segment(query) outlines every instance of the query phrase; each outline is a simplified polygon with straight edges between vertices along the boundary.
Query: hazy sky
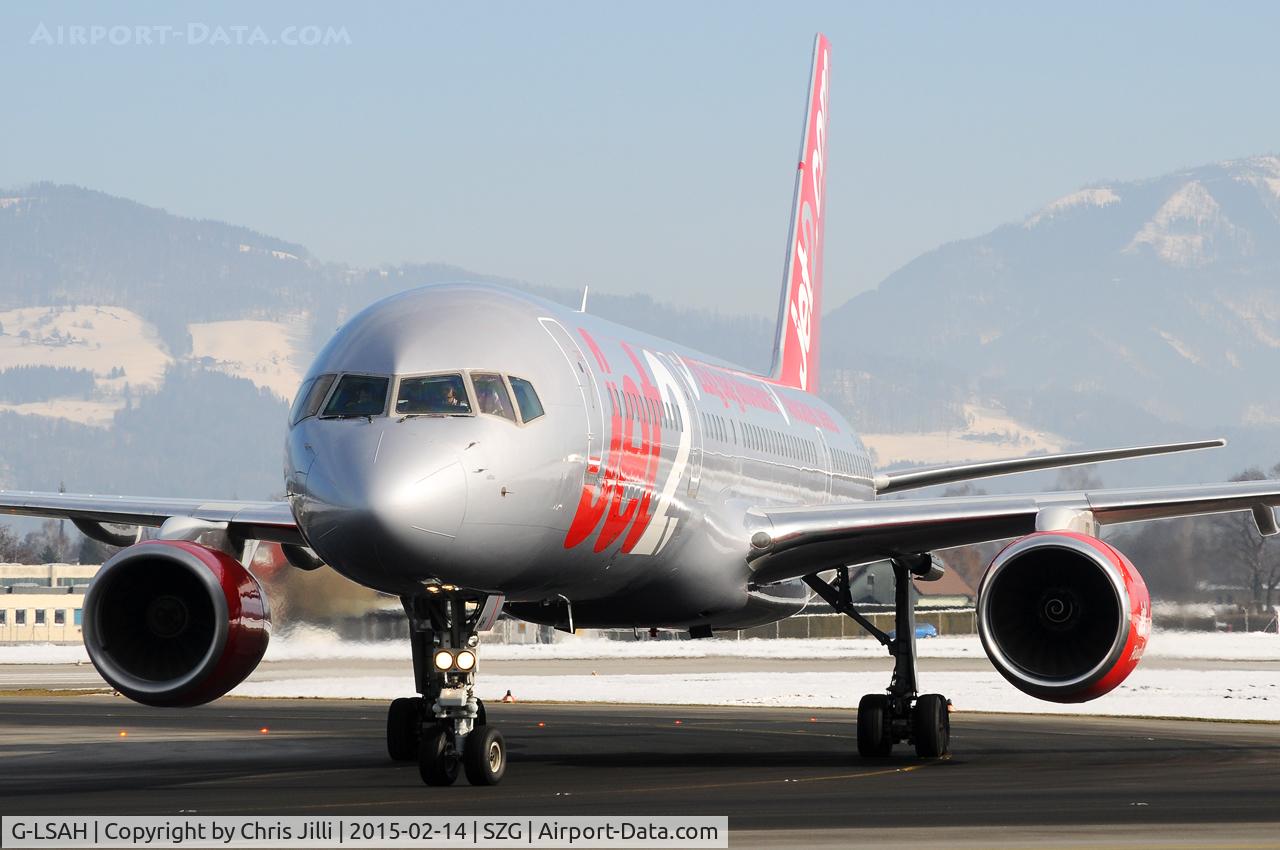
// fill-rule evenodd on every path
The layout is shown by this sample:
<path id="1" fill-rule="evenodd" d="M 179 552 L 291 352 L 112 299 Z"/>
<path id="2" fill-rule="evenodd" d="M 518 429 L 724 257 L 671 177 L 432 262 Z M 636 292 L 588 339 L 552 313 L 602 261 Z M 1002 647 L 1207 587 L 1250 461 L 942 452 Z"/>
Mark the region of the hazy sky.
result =
<path id="1" fill-rule="evenodd" d="M 549 284 L 626 292 L 772 315 L 776 306 L 813 33 L 823 29 L 833 41 L 826 308 L 832 308 L 925 250 L 1014 220 L 1092 180 L 1153 176 L 1175 168 L 1280 149 L 1278 3 L 661 3 L 137 4 L 117 12 L 104 5 L 5 4 L 0 10 L 0 63 L 7 119 L 0 130 L 0 188 L 41 180 L 81 184 L 189 216 L 226 220 L 301 243 L 322 259 L 367 264 L 434 260 Z M 122 29 L 95 45 L 70 44 L 72 25 L 114 27 L 168 27 L 167 44 L 146 46 Z M 232 40 L 301 39 L 306 25 L 345 31 L 347 45 L 218 44 L 217 26 Z"/>

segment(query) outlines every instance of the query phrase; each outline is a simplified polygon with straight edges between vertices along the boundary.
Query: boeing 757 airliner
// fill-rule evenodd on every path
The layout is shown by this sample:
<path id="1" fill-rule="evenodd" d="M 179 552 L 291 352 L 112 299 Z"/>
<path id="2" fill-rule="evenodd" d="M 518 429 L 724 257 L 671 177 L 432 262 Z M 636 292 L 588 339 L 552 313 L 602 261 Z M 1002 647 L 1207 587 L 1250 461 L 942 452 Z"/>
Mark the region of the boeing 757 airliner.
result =
<path id="1" fill-rule="evenodd" d="M 1097 535 L 1103 524 L 1230 511 L 1251 511 L 1261 533 L 1275 534 L 1280 481 L 1171 488 L 885 500 L 887 494 L 964 480 L 1222 445 L 1212 440 L 879 473 L 850 423 L 817 396 L 830 92 L 830 43 L 819 35 L 812 64 L 771 371 L 761 376 L 671 342 L 516 291 L 470 284 L 424 287 L 388 297 L 351 318 L 317 355 L 292 405 L 285 448 L 285 502 L 244 502 L 0 492 L 0 512 L 71 519 L 87 536 L 124 547 L 105 563 L 84 600 L 84 641 L 95 667 L 121 694 L 153 706 L 192 706 L 220 697 L 246 678 L 263 656 L 270 632 L 268 600 L 245 564 L 255 541 L 275 541 L 298 569 L 331 568 L 360 584 L 399 596 L 409 621 L 416 697 L 394 700 L 386 718 L 389 756 L 418 763 L 427 784 L 448 786 L 462 770 L 473 785 L 496 785 L 508 765 L 505 742 L 475 695 L 480 637 L 501 613 L 570 630 L 579 627 L 678 627 L 698 636 L 780 620 L 803 609 L 812 592 L 865 627 L 895 660 L 886 692 L 863 696 L 857 712 L 857 749 L 866 758 L 882 758 L 903 741 L 925 759 L 949 752 L 948 700 L 917 691 L 912 582 L 942 575 L 934 550 L 1013 537 L 979 584 L 977 625 L 989 659 L 1014 687 L 1047 701 L 1074 702 L 1099 698 L 1123 681 L 1142 657 L 1152 621 L 1148 591 L 1132 562 Z M 895 634 L 882 633 L 850 602 L 850 567 L 891 561 L 897 589 Z M 158 527 L 155 538 L 139 542 L 108 524 Z"/>

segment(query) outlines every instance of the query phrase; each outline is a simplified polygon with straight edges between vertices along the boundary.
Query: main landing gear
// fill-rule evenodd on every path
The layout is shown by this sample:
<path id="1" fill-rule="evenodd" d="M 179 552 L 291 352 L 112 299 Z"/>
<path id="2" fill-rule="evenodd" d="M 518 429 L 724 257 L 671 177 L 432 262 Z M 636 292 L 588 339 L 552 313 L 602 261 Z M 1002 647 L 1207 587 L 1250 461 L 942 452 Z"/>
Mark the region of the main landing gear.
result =
<path id="1" fill-rule="evenodd" d="M 917 694 L 917 666 L 912 575 L 924 575 L 931 569 L 932 555 L 924 555 L 893 559 L 892 564 L 895 582 L 895 634 L 891 637 L 856 610 L 851 601 L 848 567 L 837 570 L 835 587 L 814 574 L 803 579 L 815 592 L 835 609 L 853 619 L 887 648 L 894 661 L 894 671 L 886 694 L 867 694 L 860 700 L 857 715 L 857 740 L 859 755 L 869 758 L 889 756 L 895 743 L 912 742 L 918 757 L 935 758 L 949 754 L 950 734 L 949 721 L 950 701 L 939 694 Z"/>
<path id="2" fill-rule="evenodd" d="M 401 599 L 409 619 L 415 683 L 420 697 L 395 699 L 388 708 L 386 740 L 389 755 L 395 761 L 417 761 L 422 779 L 427 785 L 452 785 L 462 771 L 472 785 L 497 785 L 506 771 L 507 752 L 503 735 L 488 724 L 484 705 L 474 694 L 478 644 L 477 625 L 486 610 L 485 599 L 477 602 L 440 592 Z"/>

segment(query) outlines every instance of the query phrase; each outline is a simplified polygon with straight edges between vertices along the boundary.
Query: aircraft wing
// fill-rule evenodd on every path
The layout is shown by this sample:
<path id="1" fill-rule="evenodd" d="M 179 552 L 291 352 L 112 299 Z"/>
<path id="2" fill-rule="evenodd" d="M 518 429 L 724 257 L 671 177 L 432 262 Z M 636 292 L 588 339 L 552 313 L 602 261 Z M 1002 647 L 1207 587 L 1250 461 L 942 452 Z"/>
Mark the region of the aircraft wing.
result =
<path id="1" fill-rule="evenodd" d="M 287 502 L 243 501 L 219 501 L 38 492 L 0 491 L 0 514 L 7 514 L 70 519 L 79 526 L 105 523 L 138 526 L 159 526 L 172 517 L 185 517 L 213 522 L 228 522 L 228 530 L 240 537 L 306 546 Z"/>
<path id="2" fill-rule="evenodd" d="M 853 564 L 1025 535 L 1038 530 L 1066 529 L 1091 531 L 1095 524 L 1107 524 L 1226 512 L 1251 510 L 1260 533 L 1280 533 L 1273 509 L 1280 504 L 1280 481 L 1272 480 L 1169 488 L 1111 489 L 1081 492 L 878 501 L 795 507 L 755 507 L 746 514 L 751 547 L 748 559 L 756 582 L 768 583 Z"/>
<path id="3" fill-rule="evenodd" d="M 1223 438 L 1205 440 L 1076 452 L 1052 455 L 1044 455 L 893 471 L 877 475 L 873 481 L 878 496 L 893 492 L 992 477 L 1042 470 L 1222 447 L 1227 443 Z"/>

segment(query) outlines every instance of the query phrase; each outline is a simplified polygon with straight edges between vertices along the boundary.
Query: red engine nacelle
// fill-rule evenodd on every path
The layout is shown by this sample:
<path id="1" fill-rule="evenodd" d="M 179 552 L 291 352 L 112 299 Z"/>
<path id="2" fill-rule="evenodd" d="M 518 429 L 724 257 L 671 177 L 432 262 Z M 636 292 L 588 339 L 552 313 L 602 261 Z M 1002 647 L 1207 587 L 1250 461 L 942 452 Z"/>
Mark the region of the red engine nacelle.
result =
<path id="1" fill-rule="evenodd" d="M 123 549 L 104 564 L 85 596 L 83 634 L 88 654 L 100 674 L 122 694 L 138 702 L 155 706 L 193 706 L 218 698 L 245 679 L 262 659 L 269 641 L 270 621 L 266 598 L 257 580 L 235 559 L 217 550 L 186 541 L 147 541 Z"/>
<path id="2" fill-rule="evenodd" d="M 1081 702 L 1097 698 L 1119 685 L 1135 668 L 1145 649 L 1151 626 L 1150 601 L 1146 585 L 1132 563 L 1119 550 L 1092 536 L 1071 532 L 1038 532 L 1015 541 L 998 554 L 980 582 L 978 601 L 978 629 L 987 654 L 998 671 L 1019 690 L 1039 698 L 1064 703 Z"/>

